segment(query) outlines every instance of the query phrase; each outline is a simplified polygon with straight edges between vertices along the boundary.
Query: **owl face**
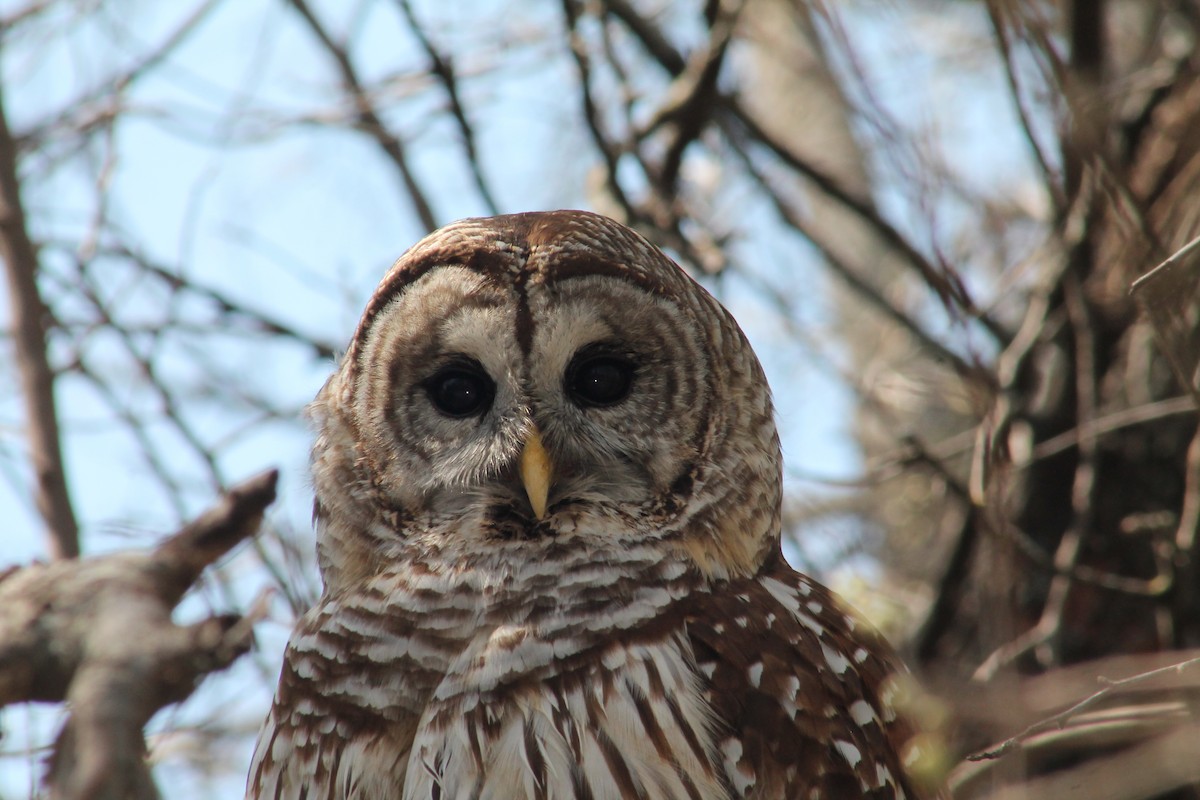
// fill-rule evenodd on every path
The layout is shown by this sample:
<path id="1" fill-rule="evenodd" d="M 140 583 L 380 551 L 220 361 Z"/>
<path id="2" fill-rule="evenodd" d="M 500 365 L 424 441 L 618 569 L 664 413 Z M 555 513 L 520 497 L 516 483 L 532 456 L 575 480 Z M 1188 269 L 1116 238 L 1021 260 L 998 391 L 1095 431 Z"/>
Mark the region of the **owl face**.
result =
<path id="1" fill-rule="evenodd" d="M 759 556 L 766 533 L 740 526 L 747 513 L 716 514 L 715 501 L 763 503 L 758 527 L 778 513 L 778 445 L 761 369 L 736 324 L 709 295 L 660 252 L 632 232 L 604 218 L 576 211 L 468 220 L 441 230 L 412 248 L 389 272 L 371 302 L 339 370 L 319 397 L 314 410 L 322 430 L 315 452 L 319 517 L 330 506 L 357 513 L 353 525 L 373 559 L 391 543 L 480 553 L 491 547 L 580 536 L 608 542 L 674 540 L 688 558 L 712 561 L 735 551 L 743 562 Z M 751 498 L 734 496 L 736 488 L 762 474 L 771 490 Z M 729 408 L 731 395 L 745 406 Z"/>

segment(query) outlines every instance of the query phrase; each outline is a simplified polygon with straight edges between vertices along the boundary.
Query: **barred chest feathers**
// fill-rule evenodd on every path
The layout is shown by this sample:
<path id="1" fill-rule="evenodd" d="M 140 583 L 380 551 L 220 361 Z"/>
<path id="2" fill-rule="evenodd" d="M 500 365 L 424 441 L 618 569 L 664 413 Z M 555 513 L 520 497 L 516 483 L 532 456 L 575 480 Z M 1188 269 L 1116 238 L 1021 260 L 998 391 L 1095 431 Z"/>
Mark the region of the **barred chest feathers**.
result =
<path id="1" fill-rule="evenodd" d="M 415 798 L 686 798 L 791 797 L 784 787 L 833 790 L 804 797 L 905 796 L 898 764 L 874 755 L 898 725 L 886 696 L 862 690 L 897 668 L 885 656 L 859 644 L 847 650 L 855 625 L 823 588 L 778 563 L 758 577 L 711 585 L 692 569 L 658 560 L 656 547 L 630 545 L 617 552 L 585 554 L 567 542 L 548 545 L 543 558 L 525 560 L 517 571 L 509 559 L 451 570 L 430 562 L 411 562 L 403 573 L 385 572 L 353 594 L 328 598 L 305 617 L 291 643 L 278 695 L 254 764 L 264 782 L 258 797 Z M 834 759 L 814 777 L 803 774 L 829 756 Z M 847 687 L 845 697 L 827 698 L 828 686 Z M 843 784 L 855 794 L 836 793 Z"/>

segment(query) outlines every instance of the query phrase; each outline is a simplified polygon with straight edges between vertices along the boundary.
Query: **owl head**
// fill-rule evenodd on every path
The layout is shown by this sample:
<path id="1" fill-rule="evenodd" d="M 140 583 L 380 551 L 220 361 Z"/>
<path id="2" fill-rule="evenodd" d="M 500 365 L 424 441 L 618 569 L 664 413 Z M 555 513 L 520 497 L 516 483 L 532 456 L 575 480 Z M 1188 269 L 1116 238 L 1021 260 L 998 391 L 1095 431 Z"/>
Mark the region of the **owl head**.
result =
<path id="1" fill-rule="evenodd" d="M 646 239 L 610 219 L 576 210 L 465 219 L 440 229 L 413 246 L 390 269 L 369 302 L 343 359 L 311 407 L 319 433 L 313 456 L 319 560 L 328 591 L 335 591 L 403 558 L 410 547 L 452 562 L 529 559 L 559 546 L 588 547 L 607 552 L 650 545 L 713 580 L 752 574 L 779 548 L 781 454 L 764 373 L 741 329 L 716 300 Z"/>

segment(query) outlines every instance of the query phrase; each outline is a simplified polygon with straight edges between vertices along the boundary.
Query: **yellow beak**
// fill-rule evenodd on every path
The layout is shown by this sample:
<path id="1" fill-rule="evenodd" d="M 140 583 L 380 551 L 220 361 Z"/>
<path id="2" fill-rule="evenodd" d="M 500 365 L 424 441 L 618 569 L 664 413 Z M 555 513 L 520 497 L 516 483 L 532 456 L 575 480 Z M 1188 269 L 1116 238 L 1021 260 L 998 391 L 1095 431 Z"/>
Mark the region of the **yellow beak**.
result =
<path id="1" fill-rule="evenodd" d="M 534 427 L 529 434 L 521 454 L 519 467 L 521 479 L 535 515 L 539 519 L 544 519 L 553 470 L 553 464 L 542 443 L 539 431 Z"/>

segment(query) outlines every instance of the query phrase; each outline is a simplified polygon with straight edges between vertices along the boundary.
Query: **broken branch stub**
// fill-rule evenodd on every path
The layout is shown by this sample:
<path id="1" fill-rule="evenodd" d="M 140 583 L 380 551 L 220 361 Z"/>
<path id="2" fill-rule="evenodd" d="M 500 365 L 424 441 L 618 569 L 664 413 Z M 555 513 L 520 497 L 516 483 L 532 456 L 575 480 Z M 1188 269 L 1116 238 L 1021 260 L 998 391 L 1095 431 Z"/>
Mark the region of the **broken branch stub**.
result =
<path id="1" fill-rule="evenodd" d="M 266 508 L 275 498 L 277 471 L 270 470 L 232 489 L 219 503 L 148 553 L 122 553 L 81 560 L 73 559 L 36 564 L 0 575 L 0 706 L 27 701 L 67 702 L 71 712 L 54 746 L 46 779 L 47 795 L 56 800 L 146 800 L 159 797 L 146 764 L 142 728 L 160 708 L 188 697 L 206 674 L 225 668 L 251 647 L 254 616 L 219 615 L 183 627 L 172 622 L 171 611 L 205 568 L 257 531 Z"/>

